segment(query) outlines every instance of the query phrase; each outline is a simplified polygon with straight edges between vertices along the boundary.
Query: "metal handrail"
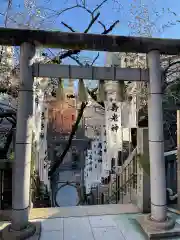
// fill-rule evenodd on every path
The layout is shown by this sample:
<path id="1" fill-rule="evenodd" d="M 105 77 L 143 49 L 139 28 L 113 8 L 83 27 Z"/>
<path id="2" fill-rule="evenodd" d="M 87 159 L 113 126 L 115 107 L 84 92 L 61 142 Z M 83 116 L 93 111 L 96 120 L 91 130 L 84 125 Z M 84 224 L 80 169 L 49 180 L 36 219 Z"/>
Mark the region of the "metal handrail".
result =
<path id="1" fill-rule="evenodd" d="M 128 174 L 128 179 L 117 189 L 111 193 L 111 197 L 110 195 L 106 201 L 106 204 L 110 203 L 117 194 L 119 191 L 122 194 L 126 195 L 126 193 L 124 191 L 126 187 L 131 181 L 136 180 L 137 180 L 137 173 L 133 173 L 135 172 Z M 128 167 L 131 165 L 134 160 L 134 156 L 135 158 L 137 153 L 137 148 L 135 148 L 124 163 L 119 172 L 116 172 L 116 175 L 121 176 L 123 175 L 126 170 L 127 172 Z M 172 193 L 172 190 L 168 188 L 167 187 L 167 192 L 168 190 L 170 200 L 175 200 L 173 199 L 177 198 L 177 194 Z M 175 155 L 177 154 L 177 150 L 172 150 L 174 151 L 169 151 L 164 153 L 164 155 L 165 157 L 171 155 Z M 111 184 L 113 184 L 112 182 Z"/>
<path id="2" fill-rule="evenodd" d="M 137 173 L 132 172 L 132 173 L 129 174 L 128 178 L 119 188 L 114 191 L 113 192 L 109 198 L 108 197 L 107 202 L 108 204 L 117 193 L 122 191 L 122 193 L 125 188 L 129 183 L 130 182 L 134 180 L 137 180 Z M 137 146 L 128 157 L 127 160 L 126 160 L 121 168 L 121 170 L 118 174 L 117 172 L 116 175 L 121 176 L 124 174 L 124 173 L 132 163 L 134 161 L 134 157 L 136 157 L 137 151 Z M 112 182 L 111 184 L 113 184 Z"/>
<path id="3" fill-rule="evenodd" d="M 123 191 L 126 186 L 127 185 L 129 185 L 127 184 L 133 180 L 135 179 L 133 178 L 137 179 L 137 174 L 132 173 L 130 178 L 121 186 L 113 192 L 109 198 L 107 199 L 106 203 L 109 203 L 112 199 L 112 197 L 116 196 L 117 193 L 121 191 L 122 191 L 123 194 Z"/>
<path id="4" fill-rule="evenodd" d="M 119 177 L 124 171 L 132 162 L 137 153 L 137 146 L 131 153 L 128 157 L 126 161 L 124 163 L 119 172 L 115 172 Z"/>

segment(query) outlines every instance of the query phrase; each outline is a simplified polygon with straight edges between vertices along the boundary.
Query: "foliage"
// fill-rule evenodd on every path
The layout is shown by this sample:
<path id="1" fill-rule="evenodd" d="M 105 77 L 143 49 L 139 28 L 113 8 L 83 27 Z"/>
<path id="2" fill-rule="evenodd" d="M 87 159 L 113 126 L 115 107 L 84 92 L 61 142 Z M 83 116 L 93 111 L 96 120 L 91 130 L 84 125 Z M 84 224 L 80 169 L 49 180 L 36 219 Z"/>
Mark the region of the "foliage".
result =
<path id="1" fill-rule="evenodd" d="M 12 153 L 11 151 L 9 158 L 12 162 L 13 161 L 15 156 L 13 151 Z"/>
<path id="2" fill-rule="evenodd" d="M 164 96 L 163 101 L 164 109 L 169 110 L 167 109 L 172 109 L 172 108 L 174 109 L 179 108 L 180 104 L 180 100 L 179 95 L 180 97 L 180 79 L 178 78 L 176 79 L 171 83 L 169 84 L 168 85 L 165 90 L 164 93 L 165 93 Z"/>

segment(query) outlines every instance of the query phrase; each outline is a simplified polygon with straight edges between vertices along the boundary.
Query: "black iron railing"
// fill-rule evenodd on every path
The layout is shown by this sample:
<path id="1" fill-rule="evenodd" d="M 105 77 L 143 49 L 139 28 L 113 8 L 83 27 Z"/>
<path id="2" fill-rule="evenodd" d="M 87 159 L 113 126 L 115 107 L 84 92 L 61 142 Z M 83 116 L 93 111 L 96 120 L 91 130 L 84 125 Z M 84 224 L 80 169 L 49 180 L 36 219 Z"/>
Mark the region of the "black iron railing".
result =
<path id="1" fill-rule="evenodd" d="M 110 183 L 115 185 L 115 190 L 110 192 L 108 195 L 109 195 L 105 203 L 123 203 L 132 202 L 135 194 L 137 193 L 137 156 L 136 158 L 137 153 L 137 149 L 134 149 L 122 166 L 123 167 L 120 167 L 118 172 L 116 172 L 116 179 L 115 183 Z"/>
<path id="2" fill-rule="evenodd" d="M 173 204 L 177 203 L 177 150 L 172 151 L 166 152 L 164 153 L 165 161 L 166 178 L 167 196 L 167 204 Z"/>
<path id="3" fill-rule="evenodd" d="M 136 158 L 137 152 L 135 148 L 128 157 L 124 164 L 114 171 L 114 173 L 112 174 L 101 183 L 96 185 L 96 186 L 91 189 L 91 193 L 88 197 L 89 200 L 87 204 L 109 204 L 126 203 L 133 202 L 134 196 L 137 192 L 137 156 Z"/>

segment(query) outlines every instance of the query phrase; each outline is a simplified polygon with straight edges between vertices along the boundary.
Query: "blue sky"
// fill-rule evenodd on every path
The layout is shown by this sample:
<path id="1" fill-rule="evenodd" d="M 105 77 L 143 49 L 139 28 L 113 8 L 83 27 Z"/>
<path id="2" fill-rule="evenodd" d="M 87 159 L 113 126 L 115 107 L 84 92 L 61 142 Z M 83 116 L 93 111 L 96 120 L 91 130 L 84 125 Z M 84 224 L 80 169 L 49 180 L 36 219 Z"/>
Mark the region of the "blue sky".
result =
<path id="1" fill-rule="evenodd" d="M 180 0 L 173 0 L 173 7 L 172 4 L 172 0 L 114 0 L 108 0 L 108 2 L 104 4 L 100 11 L 101 14 L 99 20 L 108 26 L 112 24 L 114 21 L 119 20 L 120 22 L 114 29 L 110 34 L 123 35 L 132 35 L 132 29 L 128 25 L 129 21 L 133 22 L 135 20 L 135 16 L 131 16 L 130 12 L 132 9 L 131 5 L 133 2 L 139 12 L 140 1 L 144 3 L 149 5 L 149 13 L 151 21 L 155 21 L 155 15 L 152 10 L 161 13 L 164 7 L 164 13 L 160 15 L 162 16 L 155 22 L 157 29 L 161 29 L 162 25 L 171 21 L 176 22 L 180 17 L 174 15 L 169 13 L 168 8 L 170 8 L 170 11 L 174 12 L 178 14 L 177 9 L 180 9 Z M 55 11 L 59 11 L 67 7 L 70 7 L 74 5 L 76 1 L 74 0 L 29 0 L 31 7 L 35 1 L 38 9 L 39 8 L 42 13 L 48 15 L 48 20 L 45 16 L 44 24 L 46 28 L 55 30 L 70 31 L 61 24 L 62 20 L 63 21 L 68 24 L 72 27 L 77 31 L 82 32 L 87 26 L 90 20 L 90 15 L 86 14 L 88 13 L 82 9 L 74 9 L 66 12 L 58 17 L 53 17 L 49 18 L 50 15 L 55 15 Z M 13 4 L 12 9 L 9 16 L 21 23 L 27 22 L 29 18 L 27 10 L 24 9 L 24 0 L 12 0 Z M 180 38 L 180 22 L 175 25 L 165 29 L 163 33 L 158 33 L 154 30 L 152 35 L 165 38 Z M 102 27 L 97 22 L 92 28 L 90 32 L 95 33 L 102 33 Z M 92 9 L 102 0 L 86 0 L 90 9 Z M 97 53 L 95 53 L 85 51 L 83 55 L 84 59 L 93 58 L 91 57 Z M 105 58 L 103 53 L 95 64 L 100 65 L 105 64 Z M 4 2 L 2 2 L 0 13 L 4 12 L 7 6 L 7 0 L 0 0 Z M 4 17 L 0 16 L 0 24 L 3 25 L 3 18 Z M 22 17 L 16 13 L 22 13 L 24 17 Z M 73 62 L 66 58 L 65 62 Z M 113 2 L 119 2 L 122 4 L 116 4 Z M 35 20 L 35 22 L 41 20 L 39 18 Z M 16 25 L 14 23 L 13 27 Z"/>
<path id="2" fill-rule="evenodd" d="M 152 35 L 156 37 L 171 38 L 180 38 L 180 30 L 179 32 L 180 24 L 176 21 L 180 19 L 178 16 L 178 10 L 180 9 L 180 0 L 173 0 L 173 6 L 172 4 L 172 0 L 115 0 L 109 0 L 100 10 L 101 14 L 99 20 L 108 26 L 112 24 L 114 21 L 118 20 L 121 22 L 114 29 L 110 34 L 123 35 L 132 35 L 133 29 L 128 26 L 129 20 L 131 23 L 138 22 L 136 17 L 140 15 L 138 14 L 132 15 L 131 12 L 136 10 L 139 12 L 143 9 L 142 4 L 146 4 L 148 7 L 150 22 L 155 22 L 156 28 L 161 29 L 163 24 L 170 22 L 176 23 L 175 25 L 170 27 L 166 28 L 163 32 L 159 33 L 155 30 L 152 31 Z M 74 9 L 66 12 L 58 17 L 56 16 L 49 18 L 49 16 L 55 15 L 56 11 L 59 11 L 66 8 L 74 5 L 76 1 L 74 0 L 28 0 L 31 2 L 30 6 L 33 6 L 33 2 L 36 2 L 36 10 L 40 8 L 41 15 L 43 15 L 45 24 L 41 27 L 54 30 L 69 31 L 60 23 L 63 21 L 68 24 L 77 31 L 82 32 L 87 26 L 90 20 L 90 15 L 86 14 L 88 13 L 82 9 Z M 28 11 L 24 9 L 24 0 L 12 0 L 13 4 L 9 15 L 12 19 L 24 24 L 24 23 L 28 22 L 29 18 Z M 83 59 L 91 59 L 98 53 L 84 51 L 81 55 Z M 86 0 L 88 8 L 91 9 L 95 7 L 102 0 Z M 102 33 L 102 27 L 97 22 L 92 28 L 90 32 L 95 33 Z M 105 54 L 101 52 L 100 56 L 96 62 L 96 65 L 104 65 L 105 61 Z M 7 0 L 1 0 L 1 8 L 0 13 L 3 14 L 7 6 Z M 67 58 L 64 61 L 65 64 L 76 64 L 72 60 Z M 36 22 L 40 21 L 42 18 L 38 17 L 30 22 L 36 26 Z M 0 15 L 0 25 L 3 26 L 3 17 L 4 16 Z M 17 27 L 17 24 L 13 24 L 12 21 L 9 26 Z M 155 12 L 157 12 L 161 15 L 157 18 Z M 134 8 L 130 5 L 132 4 L 136 7 Z M 121 5 L 116 3 L 114 2 L 120 2 Z M 175 12 L 177 15 L 176 17 L 174 13 L 169 12 Z M 138 35 L 137 33 L 134 35 Z"/>

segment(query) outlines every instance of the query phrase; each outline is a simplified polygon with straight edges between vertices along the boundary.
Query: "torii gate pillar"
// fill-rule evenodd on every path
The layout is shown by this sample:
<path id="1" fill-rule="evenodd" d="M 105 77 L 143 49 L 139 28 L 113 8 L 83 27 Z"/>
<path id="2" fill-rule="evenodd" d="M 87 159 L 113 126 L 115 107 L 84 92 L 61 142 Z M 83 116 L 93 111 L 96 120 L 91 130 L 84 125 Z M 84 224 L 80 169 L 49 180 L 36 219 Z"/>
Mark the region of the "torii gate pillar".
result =
<path id="1" fill-rule="evenodd" d="M 164 148 L 163 120 L 162 99 L 162 79 L 160 61 L 160 54 L 158 50 L 153 50 L 148 53 L 149 79 L 149 85 L 148 108 L 148 112 L 149 146 L 150 168 L 150 174 L 151 196 L 151 214 L 145 217 L 140 217 L 138 220 L 140 224 L 151 240 L 153 237 L 160 238 L 160 237 L 169 236 L 169 231 L 171 237 L 173 233 L 175 236 L 180 229 L 177 230 L 174 228 L 175 224 L 172 218 L 167 216 L 166 195 L 166 186 L 165 171 Z"/>
<path id="2" fill-rule="evenodd" d="M 18 104 L 17 118 L 15 152 L 15 159 L 13 163 L 13 172 L 12 205 L 12 214 L 11 225 L 3 229 L 2 234 L 2 239 L 13 239 L 11 240 L 20 239 L 26 239 L 30 237 L 35 234 L 40 235 L 40 221 L 33 224 L 29 222 L 30 198 L 30 180 L 31 162 L 32 140 L 33 118 L 33 74 L 32 70 L 31 61 L 35 53 L 35 48 L 32 44 L 28 43 L 23 43 L 20 48 L 20 86 Z"/>

